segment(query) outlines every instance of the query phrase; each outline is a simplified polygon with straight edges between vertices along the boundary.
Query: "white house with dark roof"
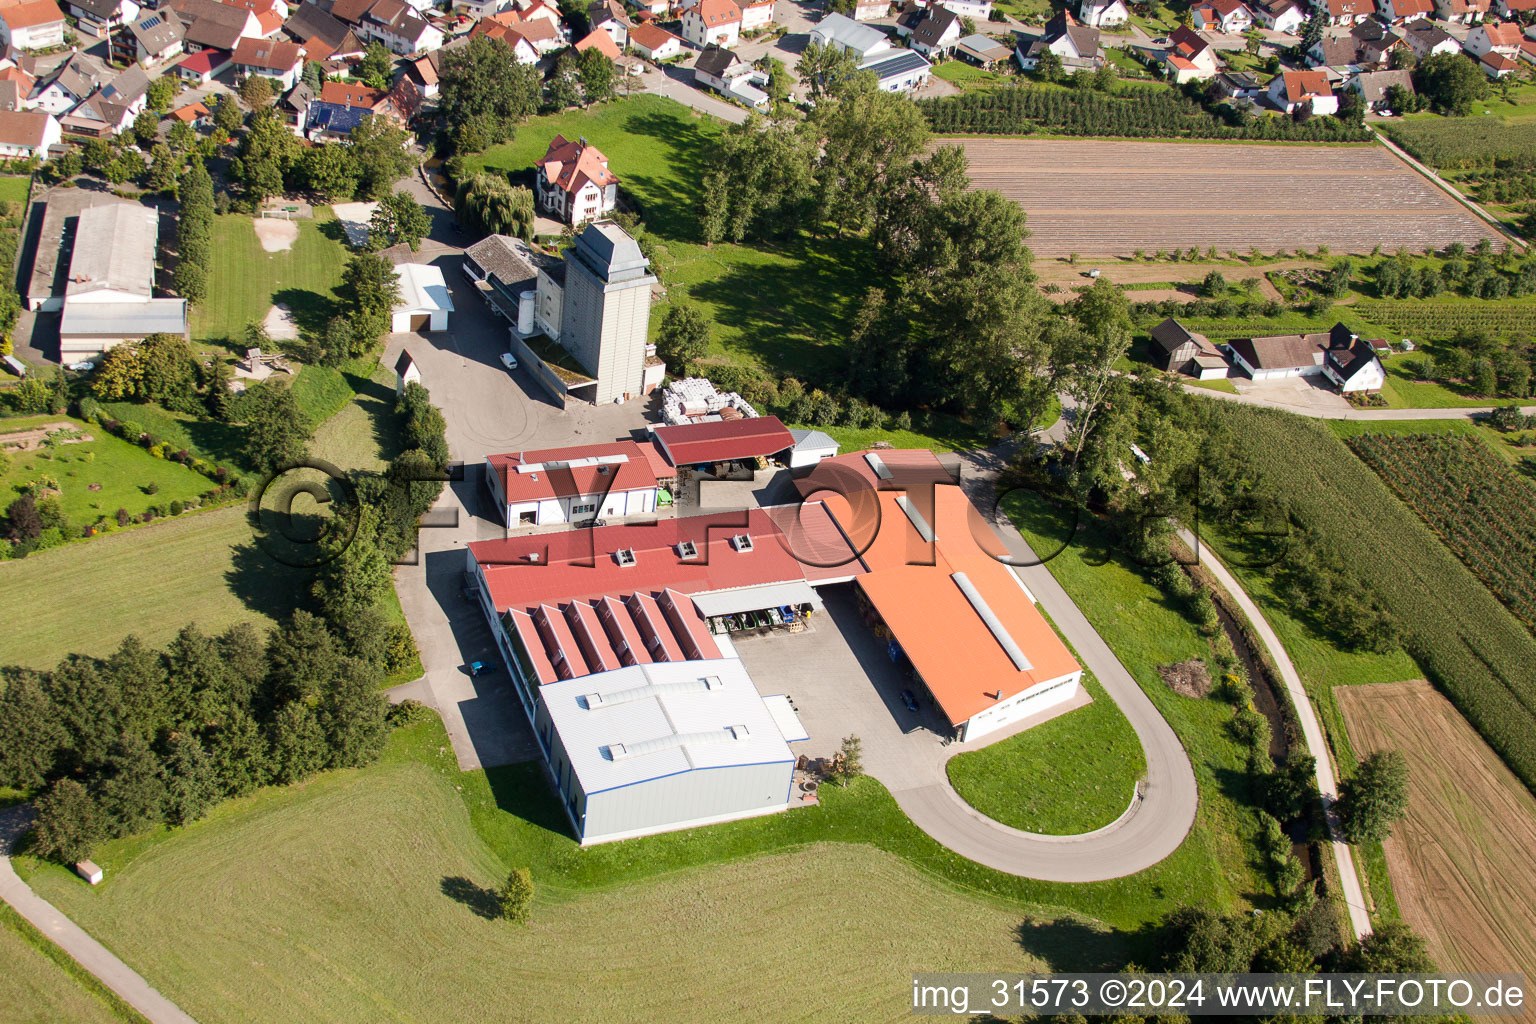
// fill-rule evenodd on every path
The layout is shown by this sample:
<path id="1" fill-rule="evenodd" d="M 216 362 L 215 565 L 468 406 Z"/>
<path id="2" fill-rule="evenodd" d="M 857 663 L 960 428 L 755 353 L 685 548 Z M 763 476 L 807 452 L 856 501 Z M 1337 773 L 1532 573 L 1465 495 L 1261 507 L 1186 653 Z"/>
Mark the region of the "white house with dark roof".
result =
<path id="1" fill-rule="evenodd" d="M 1415 92 L 1411 74 L 1408 70 L 1383 70 L 1360 73 L 1346 82 L 1343 88 L 1360 95 L 1367 108 L 1372 111 L 1380 111 L 1388 109 L 1387 98 L 1388 91 L 1394 86 L 1400 86 L 1411 94 Z"/>
<path id="2" fill-rule="evenodd" d="M 1254 18 L 1260 25 L 1285 34 L 1299 34 L 1307 19 L 1307 12 L 1297 0 L 1257 0 L 1249 6 Z"/>
<path id="3" fill-rule="evenodd" d="M 910 2 L 897 23 L 897 34 L 908 40 L 912 49 L 925 56 L 942 58 L 948 55 L 964 33 L 960 16 L 946 4 L 935 3 L 925 8 L 915 8 Z"/>
<path id="4" fill-rule="evenodd" d="M 1404 39 L 1420 61 L 1437 54 L 1451 54 L 1460 53 L 1462 49 L 1461 43 L 1437 24 L 1426 20 L 1422 20 L 1406 25 L 1401 31 Z"/>
<path id="5" fill-rule="evenodd" d="M 767 86 L 767 75 L 742 59 L 733 51 L 711 43 L 696 59 L 693 70 L 695 82 L 760 110 L 768 108 L 771 99 L 759 86 Z"/>
<path id="6" fill-rule="evenodd" d="M 1323 376 L 1344 391 L 1354 392 L 1379 390 L 1386 377 L 1375 352 L 1380 343 L 1362 339 L 1342 323 L 1337 323 L 1329 332 L 1257 337 L 1233 340 L 1228 347 L 1234 363 L 1256 381 L 1297 377 Z"/>

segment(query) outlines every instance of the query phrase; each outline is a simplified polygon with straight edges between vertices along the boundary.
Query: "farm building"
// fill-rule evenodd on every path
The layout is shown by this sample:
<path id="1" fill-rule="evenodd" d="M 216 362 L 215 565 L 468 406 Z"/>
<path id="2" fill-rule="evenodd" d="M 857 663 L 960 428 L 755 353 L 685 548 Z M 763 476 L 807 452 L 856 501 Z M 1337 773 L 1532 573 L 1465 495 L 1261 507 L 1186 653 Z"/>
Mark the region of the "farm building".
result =
<path id="1" fill-rule="evenodd" d="M 758 693 L 740 659 L 714 659 L 643 663 L 544 685 L 534 726 L 579 841 L 586 845 L 771 813 L 788 808 L 795 760 L 767 700 Z"/>
<path id="2" fill-rule="evenodd" d="M 454 307 L 441 269 L 432 265 L 406 263 L 395 266 L 394 271 L 399 281 L 401 300 L 393 309 L 391 331 L 397 333 L 448 330 L 449 316 Z"/>
<path id="3" fill-rule="evenodd" d="M 792 428 L 790 432 L 795 441 L 789 455 L 789 468 L 794 469 L 817 465 L 824 459 L 837 457 L 840 447 L 837 441 L 822 431 Z"/>
<path id="4" fill-rule="evenodd" d="M 767 416 L 657 427 L 652 431 L 656 444 L 671 465 L 679 467 L 727 462 L 738 462 L 770 457 L 793 447 L 795 439 L 777 417 Z"/>
<path id="5" fill-rule="evenodd" d="M 1243 369 L 1255 380 L 1262 380 L 1323 375 L 1345 392 L 1378 390 L 1384 382 L 1385 375 L 1375 351 L 1382 343 L 1358 338 L 1344 323 L 1336 323 L 1330 332 L 1235 339 L 1229 346 L 1235 364 Z"/>
<path id="6" fill-rule="evenodd" d="M 494 311 L 509 322 L 520 337 L 529 337 L 540 329 L 536 322 L 537 287 L 540 268 L 552 268 L 560 262 L 557 258 L 533 248 L 519 238 L 505 235 L 490 235 L 466 249 L 463 271 Z"/>
<path id="7" fill-rule="evenodd" d="M 659 468 L 672 475 L 653 448 L 627 440 L 611 443 L 487 456 L 486 484 L 506 527 L 556 524 L 653 512 L 657 506 Z"/>
<path id="8" fill-rule="evenodd" d="M 1007 61 L 1012 52 L 1009 47 L 986 36 L 978 33 L 962 37 L 955 45 L 955 57 L 982 68 L 990 68 Z"/>
<path id="9" fill-rule="evenodd" d="M 120 202 L 89 207 L 79 212 L 63 299 L 51 308 L 63 309 L 59 330 L 62 356 L 96 355 L 124 341 L 139 339 L 154 333 L 187 334 L 185 301 L 177 298 L 153 298 L 158 227 L 157 211 L 134 203 Z"/>
<path id="10" fill-rule="evenodd" d="M 860 61 L 865 60 L 876 53 L 887 51 L 892 47 L 889 36 L 880 28 L 860 23 L 856 20 L 841 14 L 834 13 L 827 15 L 812 28 L 810 34 L 811 40 L 824 47 L 831 47 L 854 54 Z"/>
<path id="11" fill-rule="evenodd" d="M 1189 331 L 1174 318 L 1167 318 L 1150 331 L 1154 360 L 1161 369 L 1192 376 L 1198 379 L 1224 379 L 1228 372 L 1228 363 L 1217 348 L 1203 335 Z"/>

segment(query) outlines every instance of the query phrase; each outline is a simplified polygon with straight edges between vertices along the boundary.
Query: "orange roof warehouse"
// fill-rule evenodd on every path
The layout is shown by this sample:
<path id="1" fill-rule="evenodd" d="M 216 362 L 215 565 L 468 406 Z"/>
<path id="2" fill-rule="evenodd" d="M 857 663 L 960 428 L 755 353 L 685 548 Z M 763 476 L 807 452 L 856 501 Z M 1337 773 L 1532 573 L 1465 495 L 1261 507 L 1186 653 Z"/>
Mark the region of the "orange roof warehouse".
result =
<path id="1" fill-rule="evenodd" d="M 785 696 L 758 694 L 731 641 L 743 631 L 798 630 L 823 607 L 817 588 L 852 582 L 866 623 L 929 696 L 959 741 L 974 740 L 1077 697 L 1082 671 L 1004 557 L 1006 549 L 960 488 L 928 451 L 880 451 L 830 457 L 799 482 L 802 503 L 470 543 L 467 567 L 578 836 L 584 844 L 776 811 L 789 806 L 787 743 L 806 738 Z M 575 460 L 558 450 L 526 454 L 546 466 L 620 454 L 580 449 Z M 643 458 L 594 465 L 645 467 Z M 492 466 L 504 486 L 514 467 Z M 868 679 L 849 678 L 846 686 L 871 686 Z M 793 639 L 781 649 L 793 660 Z M 818 619 L 816 629 L 841 628 Z M 612 788 L 638 787 L 620 797 Z"/>

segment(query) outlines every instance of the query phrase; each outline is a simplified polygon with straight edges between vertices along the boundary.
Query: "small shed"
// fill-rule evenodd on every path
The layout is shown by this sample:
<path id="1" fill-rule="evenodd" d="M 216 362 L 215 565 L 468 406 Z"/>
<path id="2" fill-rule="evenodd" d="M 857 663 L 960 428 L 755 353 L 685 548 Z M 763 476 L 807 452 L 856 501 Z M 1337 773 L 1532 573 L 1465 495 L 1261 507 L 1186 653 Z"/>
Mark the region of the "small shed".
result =
<path id="1" fill-rule="evenodd" d="M 955 47 L 955 55 L 962 60 L 983 68 L 991 68 L 1008 60 L 1013 52 L 1010 47 L 979 33 L 975 33 L 959 39 Z"/>
<path id="2" fill-rule="evenodd" d="M 102 869 L 90 860 L 83 860 L 74 865 L 75 872 L 83 879 L 93 886 L 100 883 L 104 877 Z"/>
<path id="3" fill-rule="evenodd" d="M 818 464 L 822 459 L 836 457 L 839 452 L 839 443 L 822 431 L 816 430 L 791 428 L 790 433 L 794 440 L 794 445 L 790 448 L 788 462 L 791 469 Z"/>
<path id="4" fill-rule="evenodd" d="M 454 311 L 454 305 L 441 269 L 433 265 L 405 263 L 393 268 L 399 281 L 401 300 L 393 309 L 391 330 L 395 333 L 448 330 L 449 314 Z"/>
<path id="5" fill-rule="evenodd" d="M 395 369 L 397 376 L 397 394 L 402 394 L 409 383 L 421 383 L 422 378 L 419 368 L 408 351 L 403 348 L 395 364 Z"/>

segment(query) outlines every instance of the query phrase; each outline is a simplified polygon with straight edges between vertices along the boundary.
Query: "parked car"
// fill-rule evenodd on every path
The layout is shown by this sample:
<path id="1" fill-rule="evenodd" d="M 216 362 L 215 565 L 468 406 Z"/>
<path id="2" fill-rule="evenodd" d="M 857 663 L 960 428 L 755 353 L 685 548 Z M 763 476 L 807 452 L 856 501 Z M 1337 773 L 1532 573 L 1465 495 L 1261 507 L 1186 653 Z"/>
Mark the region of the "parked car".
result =
<path id="1" fill-rule="evenodd" d="M 904 689 L 901 693 L 901 699 L 908 710 L 914 712 L 918 710 L 918 706 L 914 695 L 910 689 Z"/>
<path id="2" fill-rule="evenodd" d="M 505 368 L 510 371 L 516 370 L 518 367 L 517 359 L 509 351 L 501 354 L 500 359 Z"/>
<path id="3" fill-rule="evenodd" d="M 95 366 L 94 362 L 88 361 L 83 361 L 70 364 L 68 364 L 67 369 L 79 372 L 88 372 L 94 370 Z"/>

